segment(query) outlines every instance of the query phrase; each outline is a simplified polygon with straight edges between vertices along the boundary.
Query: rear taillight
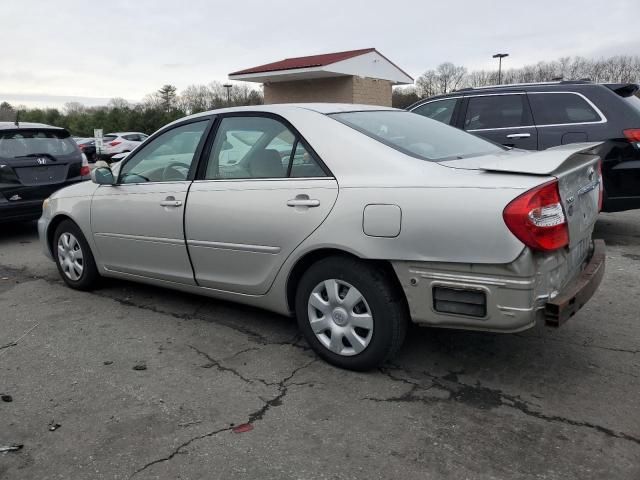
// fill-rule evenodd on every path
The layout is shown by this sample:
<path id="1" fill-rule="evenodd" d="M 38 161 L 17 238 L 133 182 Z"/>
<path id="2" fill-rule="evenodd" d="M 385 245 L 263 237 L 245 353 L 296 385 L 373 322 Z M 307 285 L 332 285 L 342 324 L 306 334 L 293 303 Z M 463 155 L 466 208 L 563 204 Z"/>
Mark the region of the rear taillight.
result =
<path id="1" fill-rule="evenodd" d="M 602 161 L 601 159 L 598 163 L 598 172 L 600 185 L 599 186 L 598 208 L 598 211 L 601 212 L 602 210 L 603 205 L 604 189 L 604 181 L 602 173 Z"/>
<path id="2" fill-rule="evenodd" d="M 503 211 L 503 218 L 510 231 L 527 246 L 535 250 L 551 251 L 565 247 L 569 242 L 568 226 L 561 202 L 557 180 L 553 180 L 526 192 L 509 203 Z"/>
<path id="3" fill-rule="evenodd" d="M 623 132 L 628 141 L 635 144 L 640 144 L 640 129 L 635 128 L 633 129 L 629 129 L 623 130 Z"/>
<path id="4" fill-rule="evenodd" d="M 82 165 L 80 169 L 80 176 L 89 176 L 91 172 L 86 155 L 83 152 L 82 157 Z"/>
<path id="5" fill-rule="evenodd" d="M 113 147 L 114 147 L 118 145 L 123 142 L 117 141 L 113 141 L 108 144 Z"/>

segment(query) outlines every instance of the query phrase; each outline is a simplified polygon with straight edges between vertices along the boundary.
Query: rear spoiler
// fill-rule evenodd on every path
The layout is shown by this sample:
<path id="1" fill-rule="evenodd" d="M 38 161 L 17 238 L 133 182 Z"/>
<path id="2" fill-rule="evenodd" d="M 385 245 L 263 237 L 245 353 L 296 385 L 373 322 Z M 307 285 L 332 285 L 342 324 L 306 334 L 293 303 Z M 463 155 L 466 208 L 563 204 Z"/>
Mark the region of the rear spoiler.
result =
<path id="1" fill-rule="evenodd" d="M 640 88 L 640 86 L 636 84 L 630 83 L 625 84 L 621 83 L 617 84 L 603 84 L 617 94 L 622 97 L 629 97 L 637 93 Z"/>
<path id="2" fill-rule="evenodd" d="M 598 155 L 596 148 L 602 144 L 601 141 L 596 143 L 579 143 L 562 145 L 550 148 L 546 150 L 533 152 L 522 152 L 520 156 L 509 155 L 496 161 L 495 160 L 479 166 L 481 170 L 514 173 L 521 173 L 535 175 L 549 175 L 556 171 L 571 159 L 575 154 Z"/>

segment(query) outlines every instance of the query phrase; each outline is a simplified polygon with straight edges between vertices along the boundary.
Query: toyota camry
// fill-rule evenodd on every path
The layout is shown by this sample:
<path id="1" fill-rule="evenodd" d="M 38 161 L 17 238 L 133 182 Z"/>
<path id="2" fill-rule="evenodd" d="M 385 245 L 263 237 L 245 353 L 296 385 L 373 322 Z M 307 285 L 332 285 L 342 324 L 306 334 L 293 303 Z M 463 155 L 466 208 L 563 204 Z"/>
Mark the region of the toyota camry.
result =
<path id="1" fill-rule="evenodd" d="M 44 203 L 38 230 L 45 253 L 54 260 L 65 284 L 80 291 L 95 288 L 102 276 L 127 279 L 248 304 L 295 317 L 308 343 L 323 359 L 343 368 L 365 370 L 381 364 L 399 350 L 410 322 L 423 326 L 515 333 L 542 323 L 557 327 L 574 315 L 595 292 L 604 273 L 604 243 L 591 237 L 602 200 L 600 162 L 592 144 L 566 145 L 534 153 L 509 149 L 419 115 L 390 108 L 339 104 L 301 104 L 229 108 L 193 115 L 165 126 L 117 165 L 96 167 L 89 181 L 55 192 Z"/>

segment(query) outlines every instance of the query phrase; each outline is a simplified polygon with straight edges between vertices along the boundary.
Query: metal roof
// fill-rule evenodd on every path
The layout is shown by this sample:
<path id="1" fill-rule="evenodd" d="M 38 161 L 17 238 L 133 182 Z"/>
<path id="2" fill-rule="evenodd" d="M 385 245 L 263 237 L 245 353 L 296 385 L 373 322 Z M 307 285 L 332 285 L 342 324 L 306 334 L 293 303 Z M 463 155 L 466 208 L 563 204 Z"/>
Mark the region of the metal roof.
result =
<path id="1" fill-rule="evenodd" d="M 271 72 L 275 71 L 324 66 L 328 65 L 370 52 L 375 51 L 375 48 L 361 49 L 300 57 L 289 58 L 274 62 L 242 70 L 230 73 L 229 75 L 241 75 L 253 73 Z"/>

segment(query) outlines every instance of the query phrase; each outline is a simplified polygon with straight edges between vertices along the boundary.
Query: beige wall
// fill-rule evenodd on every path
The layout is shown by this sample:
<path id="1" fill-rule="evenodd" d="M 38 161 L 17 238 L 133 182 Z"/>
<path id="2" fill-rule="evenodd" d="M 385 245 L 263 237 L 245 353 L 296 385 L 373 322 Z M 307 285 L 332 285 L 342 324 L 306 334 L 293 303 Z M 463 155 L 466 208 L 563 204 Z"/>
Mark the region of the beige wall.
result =
<path id="1" fill-rule="evenodd" d="M 392 106 L 392 86 L 390 81 L 359 77 L 353 77 L 353 103 L 362 104 L 388 106 Z"/>
<path id="2" fill-rule="evenodd" d="M 276 82 L 264 85 L 264 104 L 307 102 L 357 103 L 387 106 L 391 106 L 392 90 L 390 81 L 348 76 L 331 78 L 282 82 Z"/>

